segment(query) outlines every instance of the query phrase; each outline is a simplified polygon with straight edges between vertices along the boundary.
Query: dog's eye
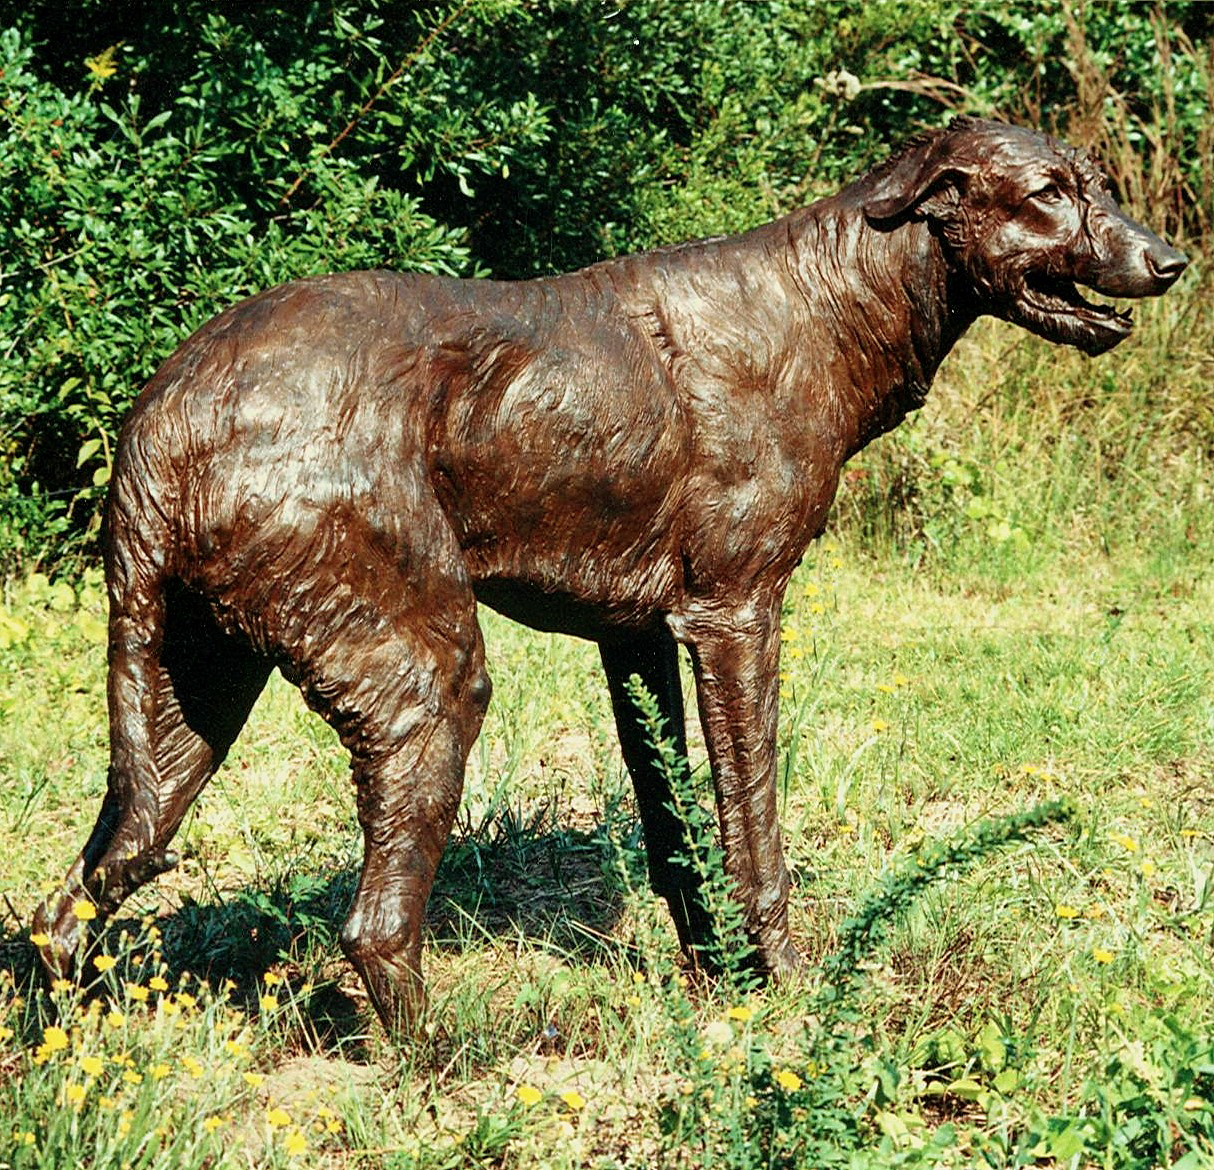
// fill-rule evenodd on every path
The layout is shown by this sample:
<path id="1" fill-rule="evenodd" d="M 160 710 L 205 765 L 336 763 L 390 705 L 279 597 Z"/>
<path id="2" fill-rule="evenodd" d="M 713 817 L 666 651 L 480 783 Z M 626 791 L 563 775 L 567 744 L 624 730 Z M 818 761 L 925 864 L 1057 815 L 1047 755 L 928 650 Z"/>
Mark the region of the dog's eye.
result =
<path id="1" fill-rule="evenodd" d="M 1033 192 L 1029 197 L 1035 201 L 1046 204 L 1053 204 L 1057 203 L 1063 199 L 1063 193 L 1057 184 L 1050 183 Z"/>

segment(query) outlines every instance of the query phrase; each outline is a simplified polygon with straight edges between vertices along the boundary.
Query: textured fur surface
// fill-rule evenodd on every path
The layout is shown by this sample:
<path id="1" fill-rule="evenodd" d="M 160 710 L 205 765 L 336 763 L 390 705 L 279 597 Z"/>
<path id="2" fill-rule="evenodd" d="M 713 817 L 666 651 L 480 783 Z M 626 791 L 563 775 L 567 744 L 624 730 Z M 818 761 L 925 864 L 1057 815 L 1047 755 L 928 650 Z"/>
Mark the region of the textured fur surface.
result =
<path id="1" fill-rule="evenodd" d="M 80 940 L 72 903 L 87 896 L 106 914 L 141 883 L 174 863 L 169 844 L 191 802 L 221 762 L 274 665 L 338 731 L 351 756 L 366 849 L 363 875 L 341 938 L 386 1025 L 409 1021 L 421 1002 L 420 937 L 426 899 L 459 802 L 464 765 L 491 693 L 476 614 L 478 600 L 532 625 L 595 639 L 600 646 L 626 761 L 636 786 L 654 888 L 669 900 L 682 943 L 692 954 L 711 934 L 693 874 L 673 861 L 683 839 L 664 776 L 653 766 L 623 687 L 635 672 L 657 696 L 681 743 L 684 721 L 675 645 L 690 651 L 725 849 L 760 965 L 777 974 L 798 966 L 786 916 L 789 887 L 776 815 L 775 761 L 780 605 L 790 574 L 825 522 L 844 460 L 921 404 L 940 362 L 977 315 L 989 313 L 1097 354 L 1129 333 L 1128 316 L 1081 300 L 1075 283 L 1123 298 L 1161 294 L 1183 270 L 1184 258 L 1117 210 L 1093 161 L 1047 136 L 968 118 L 919 138 L 838 195 L 745 234 L 615 259 L 572 274 L 512 284 L 367 271 L 288 283 L 232 307 L 189 338 L 147 385 L 121 434 L 108 509 L 110 775 L 99 822 L 61 888 L 38 912 L 48 970 L 68 970 Z"/>

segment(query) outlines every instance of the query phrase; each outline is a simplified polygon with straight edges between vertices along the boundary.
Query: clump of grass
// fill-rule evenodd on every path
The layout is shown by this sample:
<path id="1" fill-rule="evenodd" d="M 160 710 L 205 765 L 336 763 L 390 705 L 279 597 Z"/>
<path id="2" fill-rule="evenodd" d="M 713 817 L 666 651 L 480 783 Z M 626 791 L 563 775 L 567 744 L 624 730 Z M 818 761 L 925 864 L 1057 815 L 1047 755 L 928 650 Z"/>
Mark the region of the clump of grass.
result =
<path id="1" fill-rule="evenodd" d="M 665 729 L 657 703 L 635 676 L 628 687 L 656 760 L 672 789 L 674 807 L 688 825 L 687 864 L 694 869 L 706 892 L 705 903 L 715 920 L 718 945 L 714 958 L 724 977 L 718 991 L 732 1001 L 721 1016 L 704 1025 L 689 995 L 687 980 L 667 967 L 661 974 L 662 1002 L 669 1030 L 675 1088 L 661 1109 L 667 1164 L 728 1168 L 852 1165 L 867 1147 L 876 1127 L 868 1115 L 873 1068 L 857 1037 L 864 1031 L 856 996 L 892 924 L 932 883 L 978 864 L 1000 848 L 1074 815 L 1070 801 L 1060 800 L 982 823 L 946 842 L 925 842 L 911 860 L 890 872 L 840 928 L 835 949 L 820 966 L 810 1014 L 785 1051 L 776 1052 L 771 1038 L 753 1026 L 763 1013 L 744 1001 L 755 989 L 741 911 L 724 868 L 724 858 L 692 784 L 689 769 Z M 897 1067 L 887 1062 L 877 1078 L 878 1091 L 893 1100 L 900 1077 Z M 946 1129 L 919 1149 L 937 1155 L 955 1143 L 953 1131 Z"/>
<path id="2" fill-rule="evenodd" d="M 278 976 L 266 976 L 256 1019 L 230 1004 L 227 993 L 185 976 L 170 982 L 157 927 L 148 924 L 140 934 L 120 933 L 113 952 L 97 951 L 86 959 L 81 983 L 57 982 L 46 997 L 17 994 L 10 975 L 0 972 L 0 1063 L 8 1072 L 0 1086 L 0 1110 L 11 1146 L 7 1163 L 13 1170 L 84 1163 L 97 1168 L 152 1164 L 185 1168 L 247 1165 L 250 1152 L 262 1166 L 281 1166 L 311 1150 L 334 1148 L 346 1130 L 336 1098 L 307 1105 L 276 1100 L 270 1093 L 268 1071 L 282 1030 L 277 1018 L 291 1011 L 291 996 Z"/>

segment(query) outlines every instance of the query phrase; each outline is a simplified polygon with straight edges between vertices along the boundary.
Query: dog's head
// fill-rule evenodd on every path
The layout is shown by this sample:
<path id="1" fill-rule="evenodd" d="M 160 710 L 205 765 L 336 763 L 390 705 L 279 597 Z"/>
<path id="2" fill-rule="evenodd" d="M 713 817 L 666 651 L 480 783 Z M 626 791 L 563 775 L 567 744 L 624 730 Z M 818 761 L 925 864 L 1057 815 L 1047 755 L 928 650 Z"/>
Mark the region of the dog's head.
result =
<path id="1" fill-rule="evenodd" d="M 943 130 L 923 136 L 870 175 L 861 206 L 874 226 L 892 226 L 908 218 L 927 219 L 940 234 L 965 295 L 974 295 L 974 312 L 994 314 L 1054 342 L 1071 344 L 1094 356 L 1113 347 L 1132 331 L 1131 315 L 1106 304 L 1093 304 L 1078 294 L 1077 283 L 1108 297 L 1137 298 L 1162 294 L 1188 265 L 1185 256 L 1124 215 L 1110 196 L 1103 172 L 1088 155 L 1048 136 L 1006 124 L 960 117 Z"/>

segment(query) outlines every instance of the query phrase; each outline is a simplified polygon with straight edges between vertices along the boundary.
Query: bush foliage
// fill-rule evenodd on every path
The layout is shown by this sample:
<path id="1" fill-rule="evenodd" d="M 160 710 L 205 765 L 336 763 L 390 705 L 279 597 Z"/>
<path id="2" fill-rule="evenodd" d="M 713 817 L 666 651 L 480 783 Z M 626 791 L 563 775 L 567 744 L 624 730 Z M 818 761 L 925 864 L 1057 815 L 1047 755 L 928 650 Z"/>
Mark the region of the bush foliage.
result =
<path id="1" fill-rule="evenodd" d="M 1130 207 L 1150 207 L 1151 223 L 1200 246 L 1210 226 L 1214 141 L 1209 115 L 1214 10 L 1197 3 L 961 3 L 956 0 L 682 0 L 336 0 L 247 6 L 209 0 L 13 4 L 0 3 L 0 331 L 8 358 L 0 368 L 0 568 L 53 562 L 92 539 L 117 426 L 140 387 L 186 333 L 233 300 L 278 282 L 318 271 L 373 266 L 512 278 L 576 267 L 610 254 L 752 225 L 834 188 L 912 131 L 963 111 L 1038 123 L 1098 149 Z"/>

